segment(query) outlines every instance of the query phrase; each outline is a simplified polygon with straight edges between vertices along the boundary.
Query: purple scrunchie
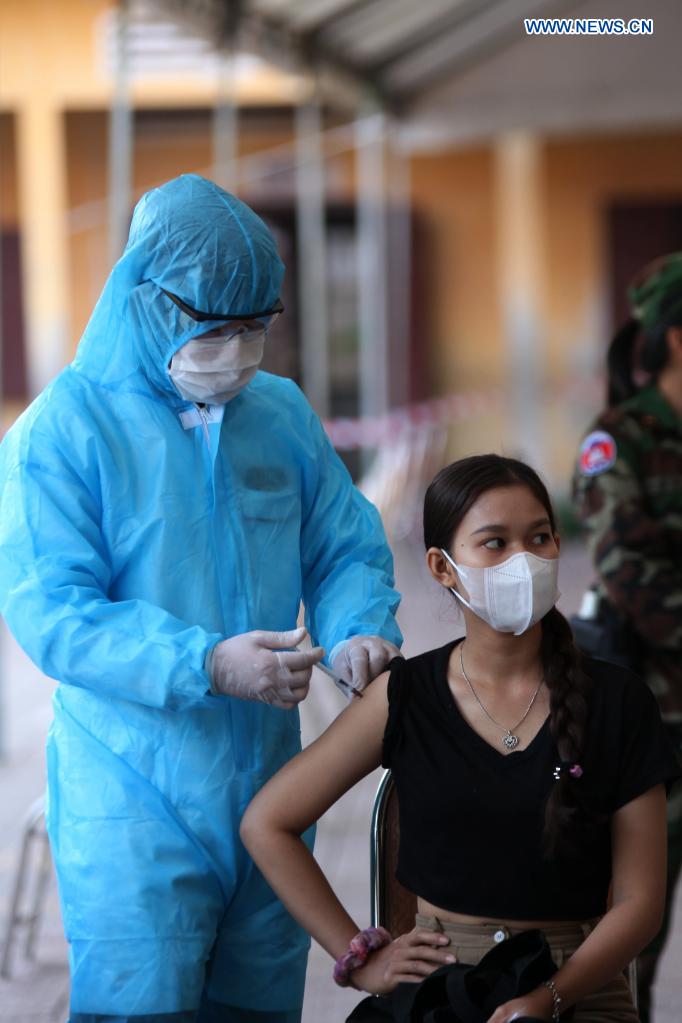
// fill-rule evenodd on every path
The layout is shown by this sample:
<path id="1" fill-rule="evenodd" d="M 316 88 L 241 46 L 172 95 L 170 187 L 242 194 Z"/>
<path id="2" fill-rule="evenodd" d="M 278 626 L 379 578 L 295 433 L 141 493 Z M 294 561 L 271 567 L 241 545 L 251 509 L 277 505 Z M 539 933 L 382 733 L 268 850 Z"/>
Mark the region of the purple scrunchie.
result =
<path id="1" fill-rule="evenodd" d="M 370 927 L 360 932 L 351 940 L 348 951 L 337 960 L 334 967 L 333 978 L 338 985 L 344 987 L 349 986 L 352 971 L 365 965 L 371 953 L 391 943 L 393 939 L 388 931 L 382 927 Z"/>

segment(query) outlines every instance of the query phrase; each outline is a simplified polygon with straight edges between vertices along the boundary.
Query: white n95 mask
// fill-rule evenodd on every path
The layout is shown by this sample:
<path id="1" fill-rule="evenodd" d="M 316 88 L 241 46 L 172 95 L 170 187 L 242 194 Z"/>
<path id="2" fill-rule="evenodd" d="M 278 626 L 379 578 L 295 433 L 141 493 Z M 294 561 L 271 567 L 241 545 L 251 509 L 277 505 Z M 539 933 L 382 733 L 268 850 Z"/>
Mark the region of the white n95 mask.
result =
<path id="1" fill-rule="evenodd" d="M 467 566 L 456 564 L 447 552 L 441 549 L 443 555 L 458 574 L 470 596 L 468 601 L 452 587 L 449 591 L 474 613 L 496 630 L 521 635 L 542 618 L 553 607 L 560 595 L 557 585 L 559 559 L 545 559 L 528 552 L 519 552 L 500 564 L 488 567 Z"/>
<path id="2" fill-rule="evenodd" d="M 263 358 L 265 330 L 262 326 L 257 329 L 243 328 L 238 332 L 232 331 L 221 337 L 214 337 L 205 340 L 198 338 L 190 340 L 175 353 L 170 362 L 169 374 L 181 396 L 189 401 L 208 404 L 223 404 L 238 394 L 253 378 Z"/>

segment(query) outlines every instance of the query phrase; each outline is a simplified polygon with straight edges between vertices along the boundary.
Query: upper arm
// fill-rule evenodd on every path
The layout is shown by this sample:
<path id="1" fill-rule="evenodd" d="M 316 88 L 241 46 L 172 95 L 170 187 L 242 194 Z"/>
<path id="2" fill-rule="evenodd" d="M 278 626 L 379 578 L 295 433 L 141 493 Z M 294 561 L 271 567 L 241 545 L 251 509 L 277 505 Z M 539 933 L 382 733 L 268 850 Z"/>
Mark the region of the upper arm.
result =
<path id="1" fill-rule="evenodd" d="M 394 617 L 401 598 L 394 585 L 393 560 L 378 511 L 354 485 L 349 474 L 325 433 L 320 420 L 306 402 L 302 409 L 306 426 L 301 442 L 306 455 L 304 460 L 301 538 L 301 562 L 306 624 L 313 638 L 329 650 L 352 635 L 379 635 L 398 646 L 402 644 L 402 636 Z"/>
<path id="2" fill-rule="evenodd" d="M 574 489 L 577 508 L 583 525 L 588 532 L 587 540 L 594 565 L 612 603 L 633 619 L 634 625 L 652 642 L 677 648 L 680 641 L 677 596 L 682 588 L 682 575 L 673 555 L 669 534 L 663 524 L 651 515 L 638 475 L 634 467 L 636 460 L 631 447 L 619 453 L 613 466 L 605 471 L 589 477 L 576 474 Z"/>
<path id="3" fill-rule="evenodd" d="M 314 585 L 322 578 L 343 569 L 349 564 L 380 569 L 392 584 L 393 578 L 392 558 L 377 509 L 366 499 L 354 484 L 345 466 L 334 449 L 318 417 L 309 409 L 306 434 L 310 456 L 305 474 L 302 528 L 302 559 L 306 580 Z"/>
<path id="4" fill-rule="evenodd" d="M 56 445 L 41 437 L 34 431 L 31 446 L 22 459 L 7 467 L 0 503 L 0 545 L 5 573 L 9 576 L 15 570 L 24 593 L 30 589 L 48 594 L 63 586 L 80 586 L 103 593 L 109 584 L 111 573 L 102 536 L 100 502 L 84 475 Z M 91 476 L 96 477 L 96 471 L 91 469 Z"/>
<path id="5" fill-rule="evenodd" d="M 388 713 L 387 688 L 389 673 L 383 673 L 365 691 L 362 699 L 354 699 L 319 738 L 283 767 L 258 793 L 248 808 L 242 822 L 241 834 L 245 841 L 266 829 L 301 834 L 324 814 L 344 793 L 381 763 L 382 744 Z"/>
<path id="6" fill-rule="evenodd" d="M 618 434 L 612 439 L 616 449 L 615 460 L 611 466 L 587 475 L 578 467 L 574 480 L 574 495 L 581 522 L 588 532 L 588 541 L 597 567 L 614 544 L 622 546 L 634 546 L 635 537 L 630 537 L 629 525 L 634 516 L 640 522 L 644 512 L 640 482 L 633 467 L 634 455 L 630 447 L 623 447 Z M 646 537 L 639 531 L 637 542 L 642 543 Z"/>
<path id="7" fill-rule="evenodd" d="M 659 783 L 618 809 L 613 816 L 611 828 L 612 834 L 613 904 L 636 897 L 647 905 L 655 915 L 662 913 L 666 882 L 666 795 L 664 785 Z"/>

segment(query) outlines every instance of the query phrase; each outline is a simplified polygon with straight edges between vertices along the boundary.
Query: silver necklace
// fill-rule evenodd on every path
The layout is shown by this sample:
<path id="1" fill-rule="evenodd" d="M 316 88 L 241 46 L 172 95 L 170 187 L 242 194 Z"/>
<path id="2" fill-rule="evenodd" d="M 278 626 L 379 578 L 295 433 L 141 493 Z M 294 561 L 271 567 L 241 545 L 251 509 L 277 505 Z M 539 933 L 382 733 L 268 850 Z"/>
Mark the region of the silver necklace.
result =
<path id="1" fill-rule="evenodd" d="M 460 662 L 462 674 L 469 686 L 474 697 L 481 708 L 490 721 L 498 727 L 503 729 L 504 733 L 502 740 L 503 745 L 510 751 L 515 749 L 518 745 L 520 741 L 518 735 L 514 734 L 525 720 L 533 706 L 543 684 L 545 678 L 541 678 L 539 683 L 523 715 L 516 725 L 512 729 L 506 728 L 493 718 L 484 705 L 477 694 L 472 683 L 465 670 L 463 659 L 463 643 L 460 646 Z"/>

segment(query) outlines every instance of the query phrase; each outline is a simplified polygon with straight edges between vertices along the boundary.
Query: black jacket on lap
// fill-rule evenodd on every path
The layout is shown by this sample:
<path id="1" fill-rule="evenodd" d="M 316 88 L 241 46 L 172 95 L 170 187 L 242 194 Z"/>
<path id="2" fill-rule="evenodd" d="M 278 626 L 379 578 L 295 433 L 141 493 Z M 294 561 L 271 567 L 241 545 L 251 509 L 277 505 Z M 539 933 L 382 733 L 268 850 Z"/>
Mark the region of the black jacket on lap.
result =
<path id="1" fill-rule="evenodd" d="M 457 963 L 439 968 L 421 983 L 402 983 L 388 996 L 370 996 L 359 1003 L 345 1023 L 463 1023 L 485 1023 L 499 1005 L 530 992 L 552 976 L 557 968 L 551 957 L 549 945 L 540 930 L 534 929 L 518 934 L 495 946 L 474 966 Z M 521 1017 L 515 1023 L 541 1023 L 530 1017 Z"/>

